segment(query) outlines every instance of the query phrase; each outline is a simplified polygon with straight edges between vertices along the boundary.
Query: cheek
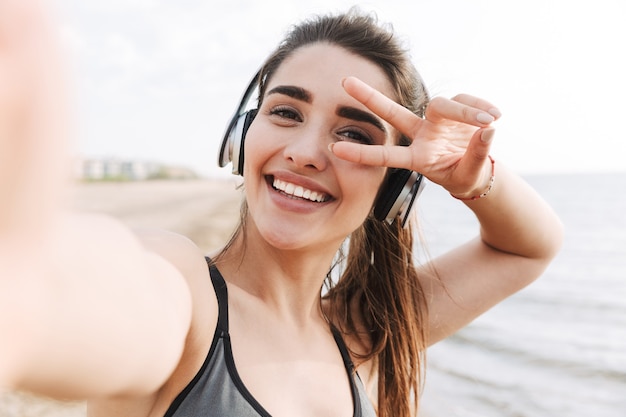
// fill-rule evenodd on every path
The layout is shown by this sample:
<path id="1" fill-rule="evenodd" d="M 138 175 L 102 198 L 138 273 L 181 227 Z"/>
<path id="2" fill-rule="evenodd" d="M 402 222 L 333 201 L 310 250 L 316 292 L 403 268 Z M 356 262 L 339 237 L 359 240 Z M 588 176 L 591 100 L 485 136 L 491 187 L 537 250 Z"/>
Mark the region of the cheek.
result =
<path id="1" fill-rule="evenodd" d="M 351 201 L 359 202 L 353 210 L 361 214 L 364 219 L 370 212 L 383 180 L 386 172 L 386 168 L 376 167 L 371 167 L 349 163 L 346 163 L 350 165 L 341 171 L 349 174 L 341 176 L 342 188 L 347 198 Z"/>
<path id="2" fill-rule="evenodd" d="M 244 178 L 248 172 L 249 173 L 258 172 L 259 166 L 259 161 L 265 160 L 270 153 L 271 150 L 267 143 L 264 144 L 262 139 L 263 137 L 262 127 L 261 123 L 253 122 L 248 130 L 247 134 L 246 134 L 243 147 L 244 157 Z"/>

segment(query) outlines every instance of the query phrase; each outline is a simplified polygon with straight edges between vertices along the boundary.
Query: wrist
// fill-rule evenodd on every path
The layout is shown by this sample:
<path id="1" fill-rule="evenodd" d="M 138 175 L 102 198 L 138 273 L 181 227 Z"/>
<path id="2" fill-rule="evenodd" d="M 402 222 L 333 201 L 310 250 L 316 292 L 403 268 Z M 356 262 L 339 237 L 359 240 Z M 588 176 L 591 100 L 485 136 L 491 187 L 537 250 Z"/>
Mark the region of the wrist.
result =
<path id="1" fill-rule="evenodd" d="M 463 201 L 472 201 L 484 198 L 488 196 L 492 189 L 495 181 L 495 160 L 489 155 L 488 155 L 491 165 L 490 175 L 488 180 L 487 185 L 477 191 L 472 191 L 466 194 L 456 194 L 450 193 L 450 195 L 456 199 Z"/>

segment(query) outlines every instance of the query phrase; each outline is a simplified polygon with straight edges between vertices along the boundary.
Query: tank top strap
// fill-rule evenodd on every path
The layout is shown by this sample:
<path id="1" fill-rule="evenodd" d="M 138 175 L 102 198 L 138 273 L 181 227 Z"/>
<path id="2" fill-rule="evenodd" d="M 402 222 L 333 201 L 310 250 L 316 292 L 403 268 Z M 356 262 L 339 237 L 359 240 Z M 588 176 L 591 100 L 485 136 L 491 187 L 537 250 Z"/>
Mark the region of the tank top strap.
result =
<path id="1" fill-rule="evenodd" d="M 345 367 L 349 371 L 350 375 L 354 375 L 355 367 L 346 344 L 342 337 L 340 332 L 335 326 L 331 325 L 331 329 L 333 336 L 340 351 Z"/>
<path id="2" fill-rule="evenodd" d="M 228 296 L 226 283 L 223 277 L 217 268 L 212 262 L 210 258 L 205 257 L 207 263 L 209 267 L 211 280 L 217 296 L 219 313 L 217 327 L 223 333 L 227 334 L 229 330 L 228 321 Z"/>

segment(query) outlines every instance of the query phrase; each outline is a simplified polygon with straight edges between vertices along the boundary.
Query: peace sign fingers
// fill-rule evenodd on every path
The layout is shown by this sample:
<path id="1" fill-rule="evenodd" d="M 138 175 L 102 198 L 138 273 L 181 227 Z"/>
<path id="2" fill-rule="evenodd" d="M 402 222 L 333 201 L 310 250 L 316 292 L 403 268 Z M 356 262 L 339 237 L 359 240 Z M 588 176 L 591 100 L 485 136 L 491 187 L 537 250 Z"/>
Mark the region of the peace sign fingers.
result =
<path id="1" fill-rule="evenodd" d="M 342 84 L 346 92 L 356 99 L 408 137 L 412 138 L 419 129 L 423 120 L 408 109 L 395 102 L 383 94 L 357 78 L 353 77 L 347 77 Z"/>
<path id="2" fill-rule="evenodd" d="M 432 99 L 427 108 L 425 114 L 425 118 L 434 123 L 439 123 L 446 120 L 458 122 L 478 127 L 485 127 L 496 120 L 500 117 L 500 113 L 498 109 L 488 101 L 466 94 L 460 94 L 451 99 L 447 99 L 440 97 Z"/>

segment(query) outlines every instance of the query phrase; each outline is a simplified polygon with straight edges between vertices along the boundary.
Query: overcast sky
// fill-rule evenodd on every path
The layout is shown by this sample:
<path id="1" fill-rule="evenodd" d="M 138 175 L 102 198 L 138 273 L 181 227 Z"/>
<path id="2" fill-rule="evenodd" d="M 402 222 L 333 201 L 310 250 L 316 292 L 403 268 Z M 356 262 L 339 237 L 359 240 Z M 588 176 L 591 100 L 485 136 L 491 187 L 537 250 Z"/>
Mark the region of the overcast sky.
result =
<path id="1" fill-rule="evenodd" d="M 572 1 L 529 0 L 522 2 L 459 0 L 380 0 L 357 2 L 364 11 L 375 11 L 382 22 L 389 22 L 408 44 L 415 62 L 432 94 L 449 97 L 461 92 L 482 96 L 500 107 L 504 116 L 498 123 L 493 155 L 522 174 L 603 171 L 626 171 L 626 84 L 625 77 L 626 3 L 620 0 Z M 333 0 L 58 0 L 62 35 L 70 54 L 74 76 L 79 140 L 77 149 L 84 156 L 130 158 L 185 165 L 205 175 L 228 175 L 229 170 L 216 168 L 216 154 L 226 123 L 230 118 L 250 77 L 292 24 L 314 13 L 347 10 L 355 1 Z"/>

